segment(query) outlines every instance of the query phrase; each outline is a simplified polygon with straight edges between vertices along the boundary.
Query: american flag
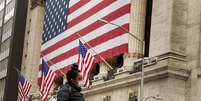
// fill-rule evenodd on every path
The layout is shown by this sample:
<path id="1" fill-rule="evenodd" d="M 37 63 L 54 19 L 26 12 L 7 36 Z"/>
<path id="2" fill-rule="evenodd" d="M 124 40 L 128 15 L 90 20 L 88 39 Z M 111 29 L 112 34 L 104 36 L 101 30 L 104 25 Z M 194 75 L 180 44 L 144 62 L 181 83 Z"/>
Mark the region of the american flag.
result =
<path id="1" fill-rule="evenodd" d="M 113 25 L 100 22 L 99 19 L 103 19 L 109 22 L 117 24 L 126 29 L 129 30 L 130 3 L 130 0 L 46 0 L 45 5 L 44 31 L 42 36 L 43 42 L 41 49 L 41 55 L 42 53 L 41 60 L 43 56 L 47 60 L 47 64 L 49 64 L 51 70 L 58 72 L 59 69 L 66 73 L 69 69 L 69 66 L 74 63 L 77 62 L 79 54 L 79 42 L 78 37 L 75 33 L 79 33 L 82 37 L 96 52 L 105 59 L 124 53 L 128 52 L 128 35 L 122 28 Z M 95 57 L 97 61 L 101 61 L 100 57 L 96 55 Z M 41 71 L 41 64 L 39 69 Z"/>
<path id="2" fill-rule="evenodd" d="M 48 96 L 48 94 L 53 83 L 54 83 L 54 78 L 55 80 L 56 74 L 51 70 L 50 70 L 48 65 L 43 59 L 42 62 L 42 73 L 41 78 L 42 78 L 40 87 L 41 97 L 42 101 L 46 100 Z"/>
<path id="3" fill-rule="evenodd" d="M 32 86 L 30 82 L 25 79 L 24 76 L 19 73 L 18 76 L 18 83 L 19 97 L 20 101 L 27 101 L 27 97 L 28 93 L 30 90 Z"/>
<path id="4" fill-rule="evenodd" d="M 93 67 L 94 62 L 95 64 L 95 59 L 93 55 L 84 45 L 80 40 L 79 43 L 79 47 L 80 53 L 79 51 L 78 65 L 80 72 L 81 70 L 82 75 L 82 79 L 84 83 L 85 88 L 86 87 L 89 87 L 90 86 L 89 77 L 91 71 Z"/>

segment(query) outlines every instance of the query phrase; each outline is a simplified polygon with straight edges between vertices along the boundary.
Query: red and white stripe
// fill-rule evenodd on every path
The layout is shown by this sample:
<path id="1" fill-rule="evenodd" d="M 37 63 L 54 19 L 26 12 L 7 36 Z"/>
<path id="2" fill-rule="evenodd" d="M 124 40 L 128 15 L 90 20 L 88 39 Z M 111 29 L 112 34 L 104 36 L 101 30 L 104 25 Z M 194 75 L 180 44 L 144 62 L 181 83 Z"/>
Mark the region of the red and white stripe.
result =
<path id="1" fill-rule="evenodd" d="M 79 44 L 78 37 L 75 33 L 79 33 L 86 42 L 91 45 L 94 50 L 105 59 L 128 51 L 128 37 L 127 33 L 120 28 L 116 26 L 110 24 L 106 24 L 98 21 L 98 19 L 103 19 L 108 21 L 119 25 L 129 30 L 130 3 L 130 0 L 71 0 L 69 6 L 69 12 L 67 24 L 67 30 L 57 36 L 49 41 L 42 45 L 41 49 L 41 53 L 46 60 L 49 65 L 51 70 L 56 71 L 59 69 L 66 71 L 71 64 L 76 62 L 79 57 Z M 95 56 L 97 61 L 102 60 L 97 56 Z"/>
<path id="2" fill-rule="evenodd" d="M 50 69 L 46 77 L 44 75 L 42 78 L 42 82 L 40 87 L 42 88 L 40 88 L 41 96 L 42 101 L 46 100 L 48 96 L 49 90 L 50 92 L 51 87 L 54 82 L 54 80 L 56 76 L 56 74 L 52 71 Z"/>
<path id="3" fill-rule="evenodd" d="M 82 58 L 81 53 L 79 56 L 78 61 L 78 65 L 80 72 L 81 70 L 82 75 L 82 79 L 84 83 L 85 88 L 86 87 L 89 87 L 90 85 L 89 79 L 90 73 L 93 67 L 94 62 L 95 64 L 95 59 L 93 55 L 91 54 L 89 50 L 88 50 L 86 54 L 85 58 Z"/>
<path id="4" fill-rule="evenodd" d="M 29 90 L 30 92 L 30 88 L 33 86 L 29 83 L 31 82 L 28 82 L 26 79 L 23 86 L 21 83 L 18 83 L 18 84 L 19 95 L 20 101 L 27 101 L 27 98 L 26 100 Z"/>

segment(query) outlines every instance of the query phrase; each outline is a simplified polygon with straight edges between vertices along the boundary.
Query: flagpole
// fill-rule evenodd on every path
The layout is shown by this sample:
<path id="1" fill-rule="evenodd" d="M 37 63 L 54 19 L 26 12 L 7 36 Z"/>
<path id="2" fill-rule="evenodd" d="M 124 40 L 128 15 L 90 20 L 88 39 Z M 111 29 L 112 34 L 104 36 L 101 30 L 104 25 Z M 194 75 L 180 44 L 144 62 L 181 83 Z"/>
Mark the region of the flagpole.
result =
<path id="1" fill-rule="evenodd" d="M 113 69 L 111 65 L 100 55 L 93 49 L 91 45 L 86 42 L 79 33 L 76 33 L 77 36 L 83 41 L 85 41 L 83 42 L 87 44 L 88 47 L 89 45 L 89 47 L 95 54 L 99 56 L 102 61 L 108 66 L 110 70 Z"/>
<path id="2" fill-rule="evenodd" d="M 133 37 L 140 42 L 142 42 L 144 41 L 140 39 L 136 36 L 130 32 L 125 28 L 117 24 L 109 22 L 103 19 L 99 19 L 97 20 L 103 23 L 109 24 L 119 27 L 127 33 Z"/>
<path id="3" fill-rule="evenodd" d="M 65 73 L 62 71 L 56 66 L 54 66 L 54 64 L 51 60 L 49 61 L 52 66 L 53 64 L 53 67 L 57 68 L 62 75 L 64 75 L 64 77 L 66 77 Z M 41 52 L 42 57 L 46 60 L 49 60 L 45 57 L 44 56 Z"/>

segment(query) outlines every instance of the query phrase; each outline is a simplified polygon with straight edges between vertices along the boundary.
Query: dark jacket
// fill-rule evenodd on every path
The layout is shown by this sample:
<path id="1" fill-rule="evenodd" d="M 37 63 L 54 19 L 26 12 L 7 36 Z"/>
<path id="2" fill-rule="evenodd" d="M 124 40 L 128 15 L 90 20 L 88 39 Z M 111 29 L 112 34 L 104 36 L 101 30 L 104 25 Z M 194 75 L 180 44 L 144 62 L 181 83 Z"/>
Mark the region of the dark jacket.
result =
<path id="1" fill-rule="evenodd" d="M 75 86 L 71 84 L 65 83 L 67 84 L 62 85 L 57 95 L 57 101 L 85 101 L 83 95 L 80 93 L 81 89 L 80 87 Z"/>

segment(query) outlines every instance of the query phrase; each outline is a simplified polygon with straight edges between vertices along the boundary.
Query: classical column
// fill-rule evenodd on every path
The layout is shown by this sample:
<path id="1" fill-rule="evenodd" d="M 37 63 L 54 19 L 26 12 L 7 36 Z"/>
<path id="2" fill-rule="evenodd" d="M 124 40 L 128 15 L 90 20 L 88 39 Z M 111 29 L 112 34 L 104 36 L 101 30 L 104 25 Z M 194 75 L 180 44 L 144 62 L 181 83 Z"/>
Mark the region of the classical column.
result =
<path id="1" fill-rule="evenodd" d="M 27 19 L 26 33 L 24 45 L 24 51 L 22 67 L 24 69 L 22 70 L 27 78 L 30 80 L 31 80 L 32 86 L 31 93 L 36 93 L 38 89 L 37 86 L 38 88 L 37 84 L 38 70 L 40 55 L 40 51 L 42 40 L 41 35 L 42 37 L 43 25 L 44 13 L 43 0 L 31 0 L 30 5 L 29 3 L 29 8 L 30 8 L 28 12 Z"/>
<path id="2" fill-rule="evenodd" d="M 130 25 L 130 29 L 129 27 L 131 34 L 132 34 L 138 38 L 139 39 L 134 38 L 133 36 L 129 35 L 128 40 L 128 54 L 124 54 L 124 63 L 123 67 L 126 69 L 129 69 L 129 67 L 132 67 L 134 60 L 135 60 L 139 58 L 143 57 L 144 49 L 144 42 L 143 44 L 144 36 L 145 21 L 146 9 L 146 0 L 131 0 L 131 8 Z M 140 40 L 142 41 L 139 41 Z"/>

